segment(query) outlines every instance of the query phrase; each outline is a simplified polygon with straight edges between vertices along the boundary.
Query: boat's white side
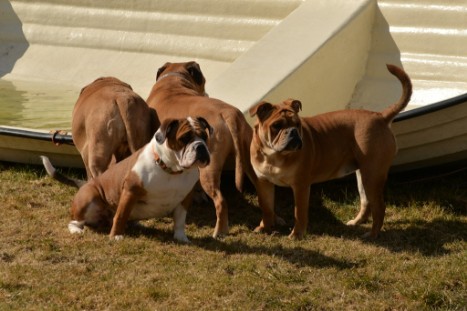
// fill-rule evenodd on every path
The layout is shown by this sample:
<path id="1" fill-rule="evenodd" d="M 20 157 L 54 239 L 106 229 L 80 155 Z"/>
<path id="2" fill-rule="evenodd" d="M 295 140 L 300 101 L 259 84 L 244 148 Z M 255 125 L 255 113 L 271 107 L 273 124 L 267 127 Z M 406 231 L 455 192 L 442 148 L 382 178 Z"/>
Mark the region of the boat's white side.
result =
<path id="1" fill-rule="evenodd" d="M 325 1 L 275 0 L 182 0 L 178 1 L 146 0 L 135 2 L 121 0 L 85 2 L 74 0 L 34 1 L 0 0 L 3 15 L 0 21 L 0 76 L 7 81 L 30 80 L 73 85 L 76 89 L 103 75 L 114 75 L 129 83 L 145 98 L 154 82 L 156 69 L 167 61 L 198 60 L 207 79 L 207 90 L 210 96 L 219 98 L 234 105 L 245 112 L 260 100 L 279 101 L 290 97 L 300 99 L 303 104 L 303 116 L 340 109 L 359 108 L 379 111 L 399 98 L 401 90 L 398 81 L 386 71 L 386 62 L 403 66 L 414 81 L 414 95 L 411 108 L 423 107 L 410 117 L 404 113 L 393 125 L 399 144 L 399 154 L 394 164 L 398 169 L 410 169 L 465 158 L 466 144 L 466 102 L 450 105 L 436 104 L 440 95 L 453 97 L 467 92 L 467 6 L 463 0 L 423 0 L 411 1 L 389 0 L 329 0 Z M 79 156 L 72 146 L 55 147 L 52 143 L 2 134 L 0 138 L 0 160 L 37 163 L 37 153 L 47 153 L 59 164 L 66 166 L 79 166 Z M 424 110 L 423 106 L 439 108 Z"/>
<path id="2" fill-rule="evenodd" d="M 398 154 L 393 165 L 392 171 L 403 171 L 461 161 L 467 159 L 467 95 L 463 95 L 448 101 L 437 103 L 429 107 L 415 109 L 401 114 L 397 117 L 392 126 L 398 143 Z M 56 166 L 83 168 L 83 164 L 80 155 L 72 143 L 72 138 L 70 133 L 63 134 L 55 139 L 56 143 L 52 141 L 53 133 L 41 130 L 19 128 L 0 126 L 0 160 L 4 161 L 33 164 L 41 164 L 39 155 L 47 155 Z"/>
<path id="3" fill-rule="evenodd" d="M 392 126 L 394 132 L 396 136 L 398 145 L 398 154 L 393 164 L 393 171 L 399 171 L 420 168 L 460 161 L 467 165 L 467 94 L 465 94 L 454 98 L 431 105 L 416 109 L 400 114 L 396 119 Z"/>
<path id="4" fill-rule="evenodd" d="M 0 160 L 4 161 L 29 164 L 41 164 L 40 156 L 44 155 L 49 157 L 54 165 L 65 167 L 69 167 L 84 168 L 82 160 L 78 151 L 73 144 L 71 133 L 55 133 L 43 130 L 21 128 L 4 126 L 0 126 Z"/>

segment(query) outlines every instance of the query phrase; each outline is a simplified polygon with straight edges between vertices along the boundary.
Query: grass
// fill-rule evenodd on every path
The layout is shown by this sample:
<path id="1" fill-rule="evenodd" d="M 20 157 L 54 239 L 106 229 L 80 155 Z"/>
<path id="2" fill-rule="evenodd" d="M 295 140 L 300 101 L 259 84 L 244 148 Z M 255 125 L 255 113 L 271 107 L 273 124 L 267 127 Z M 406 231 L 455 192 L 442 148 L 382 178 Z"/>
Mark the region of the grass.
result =
<path id="1" fill-rule="evenodd" d="M 387 212 L 383 232 L 375 242 L 359 238 L 372 224 L 354 228 L 345 227 L 344 223 L 356 214 L 358 198 L 354 179 L 348 179 L 329 182 L 312 187 L 309 233 L 303 241 L 294 241 L 287 238 L 293 222 L 293 203 L 289 189 L 277 189 L 278 214 L 290 224 L 271 235 L 254 234 L 251 230 L 261 221 L 256 197 L 251 189 L 242 195 L 234 191 L 232 176 L 225 175 L 223 188 L 230 206 L 231 235 L 218 241 L 210 238 L 216 218 L 212 203 L 197 204 L 188 212 L 187 233 L 193 244 L 184 246 L 172 240 L 172 219 L 146 220 L 143 225 L 129 228 L 125 239 L 118 242 L 110 241 L 106 235 L 88 230 L 81 236 L 70 235 L 66 227 L 69 219 L 69 204 L 76 190 L 49 179 L 41 168 L 0 163 L 0 310 L 465 310 L 467 305 L 467 170 L 452 175 L 414 182 L 406 182 L 418 176 L 391 175 L 386 189 Z M 68 174 L 81 175 L 82 171 L 64 171 Z"/>

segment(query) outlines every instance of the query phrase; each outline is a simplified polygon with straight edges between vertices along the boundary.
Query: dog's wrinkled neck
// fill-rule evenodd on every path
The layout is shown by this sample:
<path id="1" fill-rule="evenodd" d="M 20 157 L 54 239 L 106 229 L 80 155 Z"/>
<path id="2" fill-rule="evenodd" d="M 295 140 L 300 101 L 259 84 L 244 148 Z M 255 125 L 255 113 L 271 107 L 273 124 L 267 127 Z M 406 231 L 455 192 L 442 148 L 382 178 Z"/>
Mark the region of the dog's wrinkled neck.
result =
<path id="1" fill-rule="evenodd" d="M 258 138 L 258 145 L 260 146 L 259 150 L 263 157 L 268 157 L 273 155 L 277 153 L 276 152 L 266 136 L 264 135 L 266 135 L 260 125 L 256 125 L 254 129 L 254 130 L 257 134 L 258 135 L 254 135 Z"/>
<path id="2" fill-rule="evenodd" d="M 152 152 L 153 151 L 155 163 L 163 170 L 167 173 L 173 175 L 175 175 L 183 173 L 183 169 L 181 170 L 176 171 L 167 166 L 168 165 L 164 162 L 163 161 L 155 149 L 153 144 Z"/>

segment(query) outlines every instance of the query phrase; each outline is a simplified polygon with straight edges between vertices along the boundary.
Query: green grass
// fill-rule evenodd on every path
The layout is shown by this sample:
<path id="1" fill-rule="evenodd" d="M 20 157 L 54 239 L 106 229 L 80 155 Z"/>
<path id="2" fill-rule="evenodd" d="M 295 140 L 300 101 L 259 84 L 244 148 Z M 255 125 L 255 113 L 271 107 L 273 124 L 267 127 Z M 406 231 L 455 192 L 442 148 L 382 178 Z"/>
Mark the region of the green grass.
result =
<path id="1" fill-rule="evenodd" d="M 184 246 L 172 240 L 172 220 L 168 218 L 145 221 L 142 226 L 128 228 L 126 239 L 117 242 L 109 240 L 107 234 L 88 230 L 81 236 L 70 235 L 67 229 L 70 202 L 76 190 L 59 184 L 47 177 L 41 168 L 0 163 L 0 310 L 466 310 L 467 301 L 467 170 L 461 171 L 453 175 L 415 182 L 406 182 L 418 176 L 391 175 L 386 189 L 387 213 L 382 234 L 375 242 L 359 238 L 372 224 L 351 228 L 343 225 L 358 212 L 356 184 L 352 178 L 312 186 L 309 233 L 303 241 L 294 241 L 287 238 L 293 224 L 293 204 L 289 189 L 277 189 L 277 211 L 289 224 L 271 235 L 256 234 L 251 231 L 260 221 L 257 199 L 251 189 L 242 195 L 234 191 L 232 176 L 224 176 L 223 188 L 229 203 L 231 235 L 216 241 L 211 236 L 216 217 L 212 203 L 197 204 L 188 212 L 187 233 L 193 244 Z M 81 175 L 82 171 L 64 171 L 68 174 Z"/>

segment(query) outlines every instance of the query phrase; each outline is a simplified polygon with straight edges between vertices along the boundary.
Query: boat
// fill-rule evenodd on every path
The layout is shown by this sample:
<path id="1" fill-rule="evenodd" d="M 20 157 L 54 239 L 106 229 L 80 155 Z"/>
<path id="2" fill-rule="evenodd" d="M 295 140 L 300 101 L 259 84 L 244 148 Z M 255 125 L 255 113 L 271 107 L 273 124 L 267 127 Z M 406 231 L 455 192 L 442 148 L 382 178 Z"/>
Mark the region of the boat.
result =
<path id="1" fill-rule="evenodd" d="M 148 95 L 158 68 L 168 61 L 173 62 L 194 60 L 199 63 L 207 81 L 206 89 L 209 96 L 219 98 L 237 107 L 247 115 L 248 109 L 263 99 L 276 103 L 287 98 L 300 99 L 303 105 L 302 115 L 311 115 L 341 109 L 364 109 L 380 111 L 397 99 L 401 92 L 399 82 L 385 70 L 387 62 L 400 66 L 412 77 L 414 92 L 408 108 L 396 117 L 392 126 L 399 149 L 392 171 L 404 171 L 467 160 L 467 18 L 467 4 L 462 0 L 422 0 L 412 1 L 390 0 L 330 0 L 326 1 L 276 0 L 193 0 L 165 1 L 161 0 L 84 2 L 77 0 L 29 1 L 0 1 L 3 14 L 0 26 L 0 161 L 40 164 L 39 154 L 47 154 L 55 165 L 69 167 L 83 167 L 80 157 L 72 142 L 72 134 L 69 129 L 72 108 L 81 87 L 101 76 L 115 76 L 128 83 L 144 98 Z M 63 123 L 31 125 L 20 120 L 35 120 L 35 101 L 53 103 L 41 121 L 55 119 L 54 114 Z M 11 124 L 1 117 L 10 115 L 1 108 L 19 97 L 20 104 L 14 106 L 14 114 L 20 117 L 19 123 Z M 6 88 L 9 95 L 1 97 Z"/>

